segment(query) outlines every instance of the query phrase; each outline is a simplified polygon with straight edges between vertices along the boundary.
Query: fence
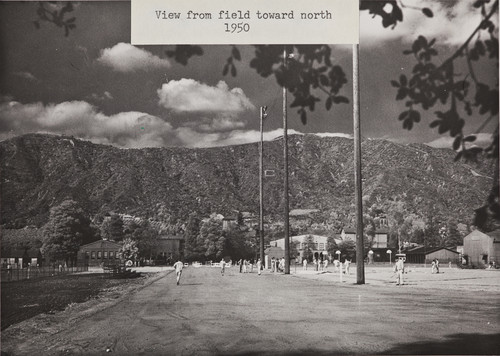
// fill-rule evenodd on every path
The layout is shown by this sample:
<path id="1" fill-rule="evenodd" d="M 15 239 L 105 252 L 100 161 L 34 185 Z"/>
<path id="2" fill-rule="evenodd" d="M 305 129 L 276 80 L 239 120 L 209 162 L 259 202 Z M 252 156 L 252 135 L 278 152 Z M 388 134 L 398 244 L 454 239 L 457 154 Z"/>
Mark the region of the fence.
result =
<path id="1" fill-rule="evenodd" d="M 46 277 L 54 276 L 64 274 L 71 274 L 75 273 L 88 271 L 88 266 L 62 267 L 55 266 L 53 267 L 35 267 L 15 268 L 9 269 L 5 267 L 2 267 L 1 272 L 1 282 L 12 281 L 16 281 Z"/>

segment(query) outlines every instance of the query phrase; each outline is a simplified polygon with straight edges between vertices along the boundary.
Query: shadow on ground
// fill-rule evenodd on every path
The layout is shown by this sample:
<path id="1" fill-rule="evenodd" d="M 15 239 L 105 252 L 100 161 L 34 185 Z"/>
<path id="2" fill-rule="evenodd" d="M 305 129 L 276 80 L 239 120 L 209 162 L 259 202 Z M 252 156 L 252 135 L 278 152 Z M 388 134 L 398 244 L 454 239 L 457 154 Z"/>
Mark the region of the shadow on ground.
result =
<path id="1" fill-rule="evenodd" d="M 393 347 L 378 353 L 380 355 L 500 355 L 500 333 L 494 334 L 457 334 L 449 335 L 446 339 L 439 341 L 425 341 L 409 343 L 402 343 Z M 232 355 L 245 356 L 270 355 L 285 355 L 289 356 L 310 355 L 320 356 L 333 355 L 354 355 L 358 353 L 345 350 L 303 349 L 299 350 L 278 352 L 270 352 L 266 350 L 254 350 L 250 352 L 235 353 L 231 353 Z M 229 355 L 224 352 L 219 355 Z"/>
<path id="2" fill-rule="evenodd" d="M 442 340 L 438 341 L 425 341 L 409 343 L 403 343 L 379 353 L 382 354 L 408 354 L 421 355 L 425 354 L 440 355 L 448 354 L 461 355 L 500 355 L 500 333 L 492 334 L 475 334 L 453 334 Z"/>

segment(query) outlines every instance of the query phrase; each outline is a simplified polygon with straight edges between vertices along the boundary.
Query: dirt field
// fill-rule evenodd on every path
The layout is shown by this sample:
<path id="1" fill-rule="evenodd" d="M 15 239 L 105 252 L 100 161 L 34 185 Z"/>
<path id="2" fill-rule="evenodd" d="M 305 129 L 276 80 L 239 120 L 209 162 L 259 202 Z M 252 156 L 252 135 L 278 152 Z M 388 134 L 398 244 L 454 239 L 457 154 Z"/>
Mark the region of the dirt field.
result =
<path id="1" fill-rule="evenodd" d="M 123 355 L 209 355 L 312 354 L 317 355 L 340 354 L 500 354 L 500 273 L 496 271 L 443 270 L 439 275 L 431 275 L 430 270 L 409 267 L 406 286 L 396 286 L 390 268 L 366 267 L 366 285 L 355 285 L 355 266 L 350 277 L 344 275 L 342 284 L 337 273 L 332 270 L 321 274 L 312 271 L 292 270 L 293 275 L 263 274 L 240 274 L 233 266 L 223 278 L 217 268 L 186 268 L 179 287 L 175 285 L 175 277 L 172 271 L 163 271 L 151 277 L 141 286 L 126 286 L 118 293 L 85 302 L 51 315 L 41 315 L 11 326 L 2 332 L 2 350 L 10 355 L 39 354 L 47 355 L 74 354 L 104 354 L 108 352 Z"/>
<path id="2" fill-rule="evenodd" d="M 53 314 L 57 311 L 61 311 L 74 303 L 81 303 L 93 298 L 97 298 L 100 293 L 106 293 L 123 284 L 128 284 L 135 283 L 131 280 L 117 279 L 110 274 L 74 274 L 72 275 L 63 275 L 52 277 L 10 282 L 3 282 L 1 286 L 1 329 L 3 330 L 9 326 L 43 313 Z"/>

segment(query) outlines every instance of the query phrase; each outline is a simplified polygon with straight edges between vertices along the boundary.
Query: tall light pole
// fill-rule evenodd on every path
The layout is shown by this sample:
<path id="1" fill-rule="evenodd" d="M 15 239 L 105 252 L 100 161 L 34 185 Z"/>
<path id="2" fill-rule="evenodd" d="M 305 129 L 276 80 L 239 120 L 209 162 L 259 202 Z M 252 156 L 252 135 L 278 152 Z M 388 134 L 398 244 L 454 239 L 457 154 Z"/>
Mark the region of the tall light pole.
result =
<path id="1" fill-rule="evenodd" d="M 355 185 L 356 207 L 356 223 L 357 227 L 356 234 L 356 252 L 357 284 L 365 284 L 364 263 L 363 228 L 362 188 L 361 157 L 361 144 L 360 121 L 359 79 L 359 44 L 353 44 L 352 48 L 353 56 L 353 117 L 355 168 Z"/>
<path id="2" fill-rule="evenodd" d="M 287 131 L 287 89 L 285 84 L 283 84 L 283 144 L 284 166 L 284 234 L 285 256 L 285 274 L 290 274 L 290 254 L 289 231 L 289 212 L 288 179 L 288 154 Z M 283 53 L 283 64 L 285 71 L 286 76 L 287 60 L 287 55 L 286 46 L 284 46 Z"/>
<path id="3" fill-rule="evenodd" d="M 260 249 L 260 254 L 261 264 L 265 263 L 264 262 L 264 229 L 263 196 L 263 121 L 267 116 L 267 106 L 260 107 L 260 135 L 259 158 L 259 196 L 260 200 L 259 219 Z"/>

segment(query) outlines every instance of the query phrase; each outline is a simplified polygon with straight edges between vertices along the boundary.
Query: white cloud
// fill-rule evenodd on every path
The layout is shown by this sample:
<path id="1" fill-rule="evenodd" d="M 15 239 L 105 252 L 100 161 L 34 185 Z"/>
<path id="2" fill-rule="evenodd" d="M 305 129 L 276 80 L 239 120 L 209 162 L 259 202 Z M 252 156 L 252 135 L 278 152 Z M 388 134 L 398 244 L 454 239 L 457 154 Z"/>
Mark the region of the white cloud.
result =
<path id="1" fill-rule="evenodd" d="M 30 81 L 37 81 L 37 79 L 34 75 L 29 72 L 21 71 L 23 72 L 17 72 L 13 73 L 14 75 L 27 80 Z"/>
<path id="2" fill-rule="evenodd" d="M 361 44 L 365 46 L 376 46 L 385 41 L 400 39 L 406 43 L 410 43 L 414 41 L 418 35 L 422 35 L 430 39 L 435 38 L 441 43 L 449 45 L 455 45 L 463 43 L 482 20 L 480 11 L 472 7 L 473 1 L 455 1 L 415 0 L 404 4 L 419 8 L 430 8 L 434 16 L 431 18 L 426 17 L 420 10 L 409 8 L 403 8 L 403 21 L 398 23 L 394 29 L 388 28 L 383 28 L 381 18 L 378 16 L 374 18 L 366 11 L 360 12 L 360 32 Z"/>
<path id="3" fill-rule="evenodd" d="M 237 113 L 252 109 L 255 107 L 244 93 L 242 89 L 238 88 L 229 89 L 228 85 L 224 81 L 220 81 L 215 87 L 190 79 L 183 79 L 179 80 L 174 80 L 164 84 L 157 92 L 159 97 L 159 104 L 163 107 L 178 112 L 214 112 Z"/>
<path id="4" fill-rule="evenodd" d="M 105 115 L 94 106 L 84 101 L 73 101 L 46 105 L 40 102 L 25 104 L 14 101 L 9 97 L 4 97 L 7 101 L 0 103 L 0 139 L 28 133 L 45 133 L 70 135 L 96 143 L 112 145 L 125 148 L 164 147 L 174 146 L 195 147 L 213 147 L 244 144 L 260 141 L 260 132 L 256 130 L 243 130 L 244 123 L 236 124 L 229 118 L 205 119 L 205 126 L 190 124 L 175 128 L 168 122 L 158 117 L 141 112 L 123 112 L 112 115 Z M 264 132 L 264 140 L 269 141 L 281 138 L 283 134 L 282 128 L 270 131 Z M 334 134 L 325 133 L 316 135 L 321 137 L 328 136 L 346 136 L 342 134 Z M 290 128 L 288 135 L 304 134 Z"/>
<path id="5" fill-rule="evenodd" d="M 106 91 L 105 91 L 101 94 L 94 93 L 88 96 L 88 98 L 97 101 L 101 101 L 112 100 L 113 98 L 112 94 L 110 92 Z"/>
<path id="6" fill-rule="evenodd" d="M 36 103 L 24 104 L 13 101 L 0 103 L 0 137 L 10 136 L 12 132 L 22 134 L 36 132 L 71 135 L 97 143 L 109 144 L 121 147 L 133 148 L 150 147 L 161 147 L 178 144 L 179 142 L 170 123 L 157 117 L 141 112 L 124 112 L 109 116 L 100 112 L 92 105 L 84 101 L 75 101 L 44 105 L 40 102 Z"/>
<path id="7" fill-rule="evenodd" d="M 477 146 L 485 148 L 489 146 L 492 142 L 492 134 L 484 133 L 475 134 L 476 138 L 474 142 L 467 144 L 467 147 Z M 455 138 L 451 137 L 441 137 L 425 144 L 434 148 L 452 148 L 453 142 Z"/>
<path id="8" fill-rule="evenodd" d="M 113 70 L 121 72 L 134 72 L 140 70 L 144 70 L 167 69 L 171 67 L 170 62 L 166 59 L 162 59 L 143 49 L 138 48 L 130 44 L 121 42 L 111 48 L 107 48 L 101 51 L 100 57 L 96 60 L 102 64 L 111 67 Z"/>

